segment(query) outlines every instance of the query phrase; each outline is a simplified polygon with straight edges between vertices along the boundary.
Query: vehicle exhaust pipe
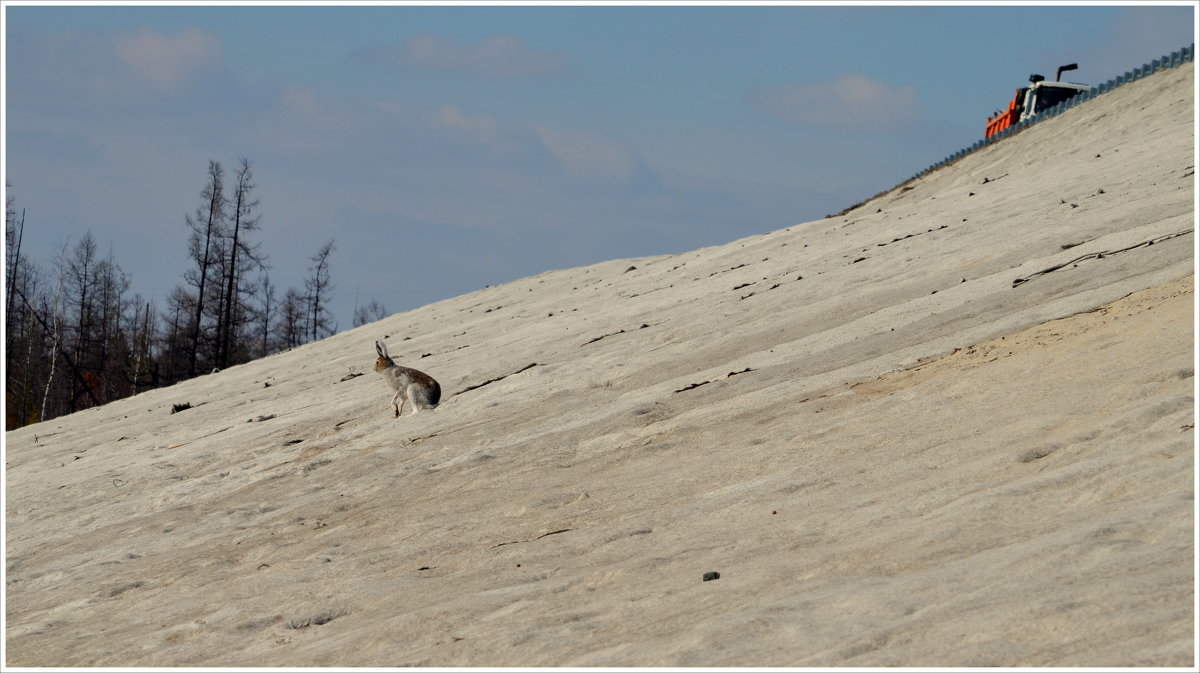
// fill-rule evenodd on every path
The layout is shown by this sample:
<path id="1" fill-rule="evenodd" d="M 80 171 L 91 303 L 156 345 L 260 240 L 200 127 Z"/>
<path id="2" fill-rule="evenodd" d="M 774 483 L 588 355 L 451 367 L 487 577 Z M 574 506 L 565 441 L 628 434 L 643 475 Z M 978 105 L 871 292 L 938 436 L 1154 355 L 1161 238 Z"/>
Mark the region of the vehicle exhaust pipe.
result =
<path id="1" fill-rule="evenodd" d="M 1078 67 L 1077 63 L 1073 63 L 1064 65 L 1058 67 L 1056 75 L 1056 81 L 1061 81 L 1061 76 L 1064 71 L 1076 70 Z"/>

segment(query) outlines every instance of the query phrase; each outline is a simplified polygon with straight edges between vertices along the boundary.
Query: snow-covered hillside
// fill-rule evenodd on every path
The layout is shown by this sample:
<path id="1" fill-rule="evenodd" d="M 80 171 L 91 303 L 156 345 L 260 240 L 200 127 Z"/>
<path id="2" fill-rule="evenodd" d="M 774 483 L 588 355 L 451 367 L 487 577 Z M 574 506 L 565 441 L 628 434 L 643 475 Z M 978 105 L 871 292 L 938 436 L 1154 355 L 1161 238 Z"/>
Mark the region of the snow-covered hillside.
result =
<path id="1" fill-rule="evenodd" d="M 1194 69 L 1190 63 L 1120 88 L 840 215 L 685 254 L 622 260 L 544 273 L 413 310 L 273 357 L 6 434 L 6 664 L 13 666 L 1187 666 L 1193 664 L 1194 385 Z M 438 410 L 394 419 L 385 382 L 372 371 L 375 339 L 385 339 L 395 360 L 438 378 L 445 394 Z"/>

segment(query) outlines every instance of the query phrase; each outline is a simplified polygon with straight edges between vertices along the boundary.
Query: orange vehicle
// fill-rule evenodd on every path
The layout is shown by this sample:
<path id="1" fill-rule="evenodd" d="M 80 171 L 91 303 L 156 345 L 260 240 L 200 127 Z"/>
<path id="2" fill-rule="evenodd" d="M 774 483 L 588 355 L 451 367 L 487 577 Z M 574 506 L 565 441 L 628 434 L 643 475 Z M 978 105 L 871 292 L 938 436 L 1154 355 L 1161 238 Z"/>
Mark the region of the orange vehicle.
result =
<path id="1" fill-rule="evenodd" d="M 1063 72 L 1076 69 L 1079 65 L 1072 63 L 1058 67 L 1055 81 L 1048 83 L 1042 75 L 1032 74 L 1029 79 L 1031 85 L 1017 89 L 1006 110 L 1002 112 L 998 111 L 987 120 L 985 138 L 988 138 L 1020 122 L 1037 115 L 1073 97 L 1091 89 L 1090 85 L 1060 81 Z"/>

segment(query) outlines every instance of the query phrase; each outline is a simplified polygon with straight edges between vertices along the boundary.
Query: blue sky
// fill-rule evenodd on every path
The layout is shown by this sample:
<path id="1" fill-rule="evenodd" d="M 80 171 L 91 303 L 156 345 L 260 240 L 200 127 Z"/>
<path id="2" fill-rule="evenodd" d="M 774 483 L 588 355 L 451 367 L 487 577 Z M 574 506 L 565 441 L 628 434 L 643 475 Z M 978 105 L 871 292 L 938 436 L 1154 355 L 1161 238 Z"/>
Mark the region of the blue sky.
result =
<path id="1" fill-rule="evenodd" d="M 1192 4 L 951 5 L 563 6 L 549 4 L 461 6 L 403 4 L 67 6 L 5 2 L 5 178 L 26 218 L 25 250 L 43 263 L 88 229 L 132 277 L 133 290 L 163 307 L 186 262 L 185 216 L 199 205 L 209 159 L 221 162 L 230 174 L 242 156 L 250 160 L 257 180 L 262 241 L 277 288 L 301 287 L 310 255 L 333 238 L 334 313 L 342 329 L 350 328 L 354 304 L 376 299 L 392 313 L 528 275 L 610 259 L 686 251 L 823 217 L 870 197 L 982 137 L 985 122 L 1034 71 L 1052 77 L 1057 64 L 1079 62 L 1067 80 L 1095 84 L 1194 42 L 1196 23 Z"/>

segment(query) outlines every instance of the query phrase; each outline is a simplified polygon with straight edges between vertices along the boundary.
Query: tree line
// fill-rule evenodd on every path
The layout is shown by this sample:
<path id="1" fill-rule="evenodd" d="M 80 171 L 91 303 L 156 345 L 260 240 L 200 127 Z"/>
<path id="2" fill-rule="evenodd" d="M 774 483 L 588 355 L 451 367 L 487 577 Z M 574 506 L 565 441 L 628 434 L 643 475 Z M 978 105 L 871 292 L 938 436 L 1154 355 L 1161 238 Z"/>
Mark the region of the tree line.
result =
<path id="1" fill-rule="evenodd" d="M 161 304 L 131 290 L 131 279 L 111 251 L 104 255 L 90 230 L 74 243 L 66 243 L 51 262 L 38 264 L 22 252 L 26 228 L 26 209 L 17 210 L 11 186 L 6 183 L 5 295 L 6 429 L 14 429 L 219 370 L 332 335 L 338 328 L 328 307 L 334 287 L 329 270 L 336 247 L 332 239 L 314 253 L 301 288 L 289 287 L 280 298 L 270 276 L 268 258 L 262 249 L 259 205 L 251 163 L 243 158 L 229 176 L 219 162 L 210 160 L 197 207 L 183 217 L 188 259 L 180 280 Z M 387 311 L 375 301 L 354 311 L 355 326 L 385 317 Z"/>

